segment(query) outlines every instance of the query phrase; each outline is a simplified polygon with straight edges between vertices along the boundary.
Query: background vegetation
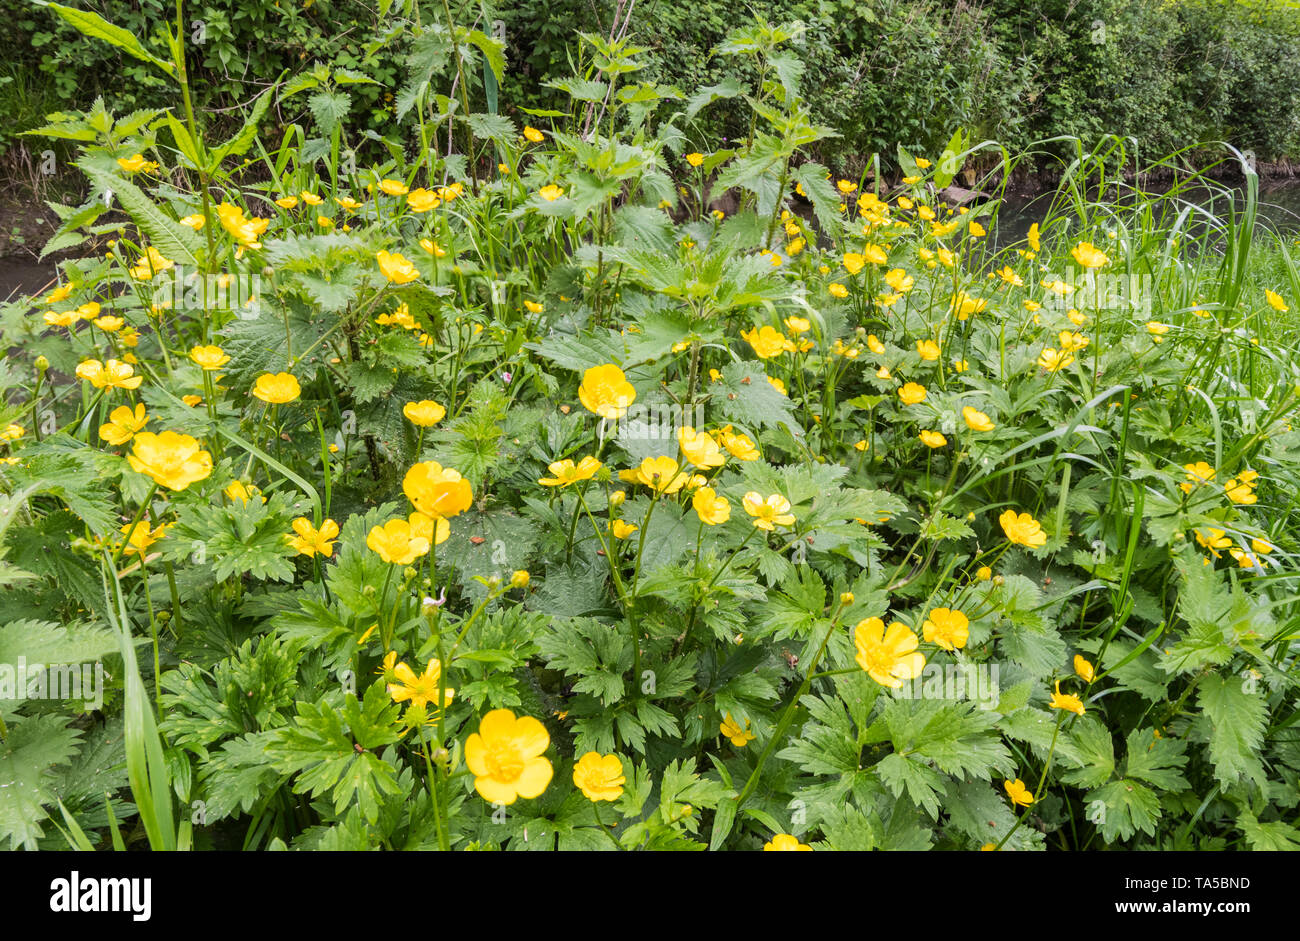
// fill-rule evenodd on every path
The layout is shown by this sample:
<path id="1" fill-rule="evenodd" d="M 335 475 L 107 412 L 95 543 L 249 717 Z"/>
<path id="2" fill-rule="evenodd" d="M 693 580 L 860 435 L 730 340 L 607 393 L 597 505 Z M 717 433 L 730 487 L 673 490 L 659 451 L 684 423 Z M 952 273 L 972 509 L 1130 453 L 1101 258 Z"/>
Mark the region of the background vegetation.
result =
<path id="1" fill-rule="evenodd" d="M 815 122 L 836 125 L 840 135 L 813 148 L 817 157 L 851 173 L 878 151 L 888 161 L 897 143 L 922 152 L 940 149 L 955 125 L 1018 150 L 1045 138 L 1072 135 L 1093 143 L 1106 132 L 1132 137 L 1138 153 L 1170 153 L 1196 141 L 1226 140 L 1268 162 L 1293 158 L 1300 149 L 1300 71 L 1284 66 L 1300 59 L 1300 7 L 1289 0 L 1052 0 L 1026 4 L 1009 0 L 945 3 L 928 0 L 772 0 L 760 12 L 772 21 L 802 20 L 809 27 L 797 50 L 809 76 L 807 95 Z M 348 123 L 378 137 L 401 138 L 408 115 L 397 121 L 394 100 L 407 40 L 389 32 L 387 4 L 349 0 L 209 0 L 189 12 L 187 30 L 202 50 L 193 76 L 198 108 L 237 127 L 241 108 L 284 72 L 317 62 L 359 71 L 379 82 L 351 90 Z M 116 111 L 167 105 L 165 84 L 145 64 L 85 38 L 32 0 L 0 0 L 0 14 L 18 29 L 13 54 L 0 68 L 0 152 L 12 148 L 19 131 L 38 125 L 44 116 L 100 93 Z M 523 0 L 509 4 L 451 4 L 458 17 L 488 29 L 498 20 L 506 28 L 508 69 L 501 109 L 552 106 L 562 95 L 546 82 L 567 75 L 578 54 L 574 38 L 578 29 L 607 33 L 615 7 L 586 0 Z M 729 0 L 639 0 L 633 10 L 632 38 L 649 49 L 644 79 L 691 89 L 716 84 L 732 74 L 746 82 L 745 65 L 710 54 L 729 29 L 745 21 L 745 10 Z M 165 0 L 88 0 L 82 4 L 143 38 L 159 54 L 158 27 L 173 14 Z M 736 135 L 740 111 L 715 108 L 697 129 L 701 139 Z M 425 2 L 423 19 L 439 22 L 443 5 Z M 300 115 L 280 114 L 286 124 Z"/>

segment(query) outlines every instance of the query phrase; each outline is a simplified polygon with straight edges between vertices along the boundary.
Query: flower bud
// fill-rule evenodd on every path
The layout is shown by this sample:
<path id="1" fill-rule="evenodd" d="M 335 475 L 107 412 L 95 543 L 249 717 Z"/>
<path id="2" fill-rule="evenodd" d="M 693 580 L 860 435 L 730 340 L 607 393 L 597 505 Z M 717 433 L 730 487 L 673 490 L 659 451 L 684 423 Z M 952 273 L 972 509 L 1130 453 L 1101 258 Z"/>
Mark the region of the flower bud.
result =
<path id="1" fill-rule="evenodd" d="M 992 579 L 992 569 L 988 566 L 981 566 L 976 573 L 976 578 L 981 581 L 986 581 Z"/>
<path id="2" fill-rule="evenodd" d="M 516 570 L 512 575 L 510 583 L 512 587 L 522 589 L 528 587 L 530 580 L 530 573 L 526 570 Z"/>
<path id="3" fill-rule="evenodd" d="M 626 491 L 620 490 L 612 493 L 609 497 L 609 506 L 616 507 L 622 505 L 626 498 Z"/>
<path id="4" fill-rule="evenodd" d="M 42 374 L 48 370 L 50 364 L 48 358 L 44 355 L 40 355 L 36 359 L 34 364 L 38 372 Z"/>
<path id="5" fill-rule="evenodd" d="M 844 592 L 840 594 L 839 599 L 841 604 L 847 606 L 853 603 L 855 598 L 854 594 L 851 592 Z"/>

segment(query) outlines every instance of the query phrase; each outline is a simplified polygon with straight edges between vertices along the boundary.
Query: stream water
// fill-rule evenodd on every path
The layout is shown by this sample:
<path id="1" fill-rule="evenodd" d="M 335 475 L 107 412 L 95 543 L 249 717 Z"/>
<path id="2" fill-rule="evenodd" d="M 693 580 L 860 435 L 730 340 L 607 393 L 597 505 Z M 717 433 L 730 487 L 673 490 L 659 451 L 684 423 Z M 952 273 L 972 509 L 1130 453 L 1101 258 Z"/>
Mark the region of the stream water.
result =
<path id="1" fill-rule="evenodd" d="M 1300 233 L 1300 180 L 1285 180 L 1261 184 L 1258 197 L 1257 227 L 1285 233 Z M 1022 240 L 1033 223 L 1041 221 L 1052 201 L 1053 193 L 1049 191 L 1033 197 L 1008 198 L 1004 201 L 992 234 L 995 244 L 1006 244 Z M 1189 203 L 1224 218 L 1230 209 L 1224 193 L 1199 188 L 1186 190 L 1179 198 L 1183 204 L 1171 210 L 1176 214 Z M 1234 202 L 1239 213 L 1245 205 L 1245 189 L 1239 187 L 1232 190 Z M 1205 216 L 1194 211 L 1188 219 L 1193 229 Z"/>

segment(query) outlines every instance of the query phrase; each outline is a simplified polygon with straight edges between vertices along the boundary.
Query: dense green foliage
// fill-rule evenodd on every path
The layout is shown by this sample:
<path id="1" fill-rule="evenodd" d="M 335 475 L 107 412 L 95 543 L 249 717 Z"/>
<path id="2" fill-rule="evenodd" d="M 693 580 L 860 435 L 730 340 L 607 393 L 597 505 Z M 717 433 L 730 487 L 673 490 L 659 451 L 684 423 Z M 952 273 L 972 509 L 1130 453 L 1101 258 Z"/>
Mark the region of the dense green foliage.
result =
<path id="1" fill-rule="evenodd" d="M 501 42 L 469 22 L 420 22 L 409 4 L 392 20 L 401 78 L 380 158 L 365 162 L 351 107 L 378 84 L 349 66 L 301 69 L 257 99 L 228 137 L 194 113 L 183 34 L 171 31 L 156 54 L 125 29 L 65 8 L 59 14 L 168 81 L 168 110 L 113 111 L 101 98 L 53 117 L 33 135 L 69 142 L 90 190 L 81 205 L 61 205 L 59 285 L 0 306 L 0 548 L 0 840 L 13 847 L 337 849 L 1300 849 L 1300 428 L 1300 271 L 1291 241 L 1255 226 L 1259 178 L 1239 151 L 1220 148 L 1247 180 L 1242 197 L 1196 174 L 1159 195 L 1132 188 L 1111 167 L 1150 171 L 1119 138 L 1063 141 L 1062 183 L 1022 241 L 993 237 L 1016 155 L 961 128 L 927 150 L 891 149 L 901 181 L 849 179 L 816 162 L 817 149 L 851 126 L 814 119 L 805 26 L 758 21 L 730 31 L 715 50 L 742 77 L 687 91 L 646 79 L 648 48 L 584 32 L 577 72 L 553 83 L 563 107 L 494 114 L 492 88 L 512 97 Z M 983 167 L 974 202 L 952 205 L 952 180 Z M 699 130 L 743 116 L 724 142 Z"/>
<path id="2" fill-rule="evenodd" d="M 1055 135 L 1074 136 L 1093 143 L 1106 133 L 1132 137 L 1139 152 L 1170 153 L 1194 142 L 1226 140 L 1266 161 L 1300 154 L 1300 71 L 1286 64 L 1300 61 L 1300 7 L 1288 0 L 1052 0 L 1030 4 L 1001 0 L 952 4 L 925 0 L 775 0 L 760 11 L 771 20 L 801 20 L 810 28 L 800 39 L 799 57 L 810 76 L 806 95 L 815 120 L 836 126 L 841 135 L 813 149 L 825 162 L 853 172 L 878 152 L 888 164 L 897 143 L 920 150 L 939 148 L 956 125 L 1018 151 Z M 351 127 L 391 135 L 406 38 L 391 29 L 392 14 L 355 0 L 291 3 L 208 0 L 189 11 L 186 28 L 196 39 L 192 66 L 199 108 L 230 116 L 284 72 L 317 62 L 362 72 L 379 84 L 359 90 L 348 106 Z M 144 64 L 86 39 L 30 0 L 0 0 L 0 13 L 17 25 L 19 55 L 0 70 L 0 101 L 20 119 L 0 130 L 0 148 L 15 131 L 85 95 L 102 93 L 118 111 L 164 104 L 165 86 Z M 566 76 L 578 53 L 573 30 L 609 31 L 614 8 L 581 0 L 524 0 L 513 4 L 452 5 L 459 18 L 473 20 L 486 32 L 499 19 L 506 29 L 509 80 L 501 106 L 509 112 L 558 100 L 546 81 Z M 718 84 L 731 74 L 752 82 L 745 65 L 712 53 L 725 34 L 749 15 L 729 0 L 643 0 L 634 6 L 629 35 L 647 47 L 645 78 L 686 89 Z M 174 14 L 165 0 L 84 3 L 141 36 L 157 52 L 157 26 Z M 713 112 L 697 129 L 703 139 L 743 136 L 745 118 L 736 110 Z M 442 4 L 419 3 L 424 22 L 442 21 Z"/>

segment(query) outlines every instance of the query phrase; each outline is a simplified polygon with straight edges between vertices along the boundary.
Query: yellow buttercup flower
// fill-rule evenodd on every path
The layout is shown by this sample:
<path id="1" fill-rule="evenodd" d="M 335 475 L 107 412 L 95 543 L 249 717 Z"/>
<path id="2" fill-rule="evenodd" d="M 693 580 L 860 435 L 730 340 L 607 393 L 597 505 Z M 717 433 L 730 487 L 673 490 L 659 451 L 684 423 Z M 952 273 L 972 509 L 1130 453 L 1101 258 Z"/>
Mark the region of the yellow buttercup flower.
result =
<path id="1" fill-rule="evenodd" d="M 1094 665 L 1081 655 L 1077 653 L 1073 659 L 1073 667 L 1077 675 L 1086 682 L 1090 683 L 1094 681 L 1096 675 Z"/>
<path id="2" fill-rule="evenodd" d="M 787 337 L 778 330 L 769 325 L 755 326 L 748 331 L 741 333 L 741 337 L 747 341 L 761 359 L 773 358 L 793 349 L 793 345 Z"/>
<path id="3" fill-rule="evenodd" d="M 1217 550 L 1231 547 L 1234 541 L 1227 536 L 1224 530 L 1212 527 L 1207 527 L 1204 533 L 1200 530 L 1195 530 L 1194 534 L 1197 544 L 1208 550 L 1215 559 L 1222 558 Z"/>
<path id="4" fill-rule="evenodd" d="M 591 412 L 607 419 L 621 418 L 637 397 L 636 391 L 623 372 L 617 365 L 611 363 L 590 368 L 585 371 L 578 392 L 581 403 Z"/>
<path id="5" fill-rule="evenodd" d="M 1249 568 L 1263 567 L 1267 564 L 1267 560 L 1263 560 L 1259 557 L 1251 553 L 1235 547 L 1229 550 L 1230 554 L 1234 560 L 1236 560 L 1240 568 Z"/>
<path id="6" fill-rule="evenodd" d="M 1065 351 L 1059 351 L 1054 348 L 1048 347 L 1041 352 L 1036 363 L 1047 372 L 1055 372 L 1070 365 L 1076 359 L 1073 355 Z"/>
<path id="7" fill-rule="evenodd" d="M 189 358 L 205 371 L 214 371 L 219 369 L 231 360 L 218 345 L 195 345 L 189 352 Z"/>
<path id="8" fill-rule="evenodd" d="M 376 259 L 382 273 L 389 282 L 400 285 L 409 283 L 416 280 L 420 277 L 414 265 L 400 253 L 390 253 L 386 251 L 381 251 L 376 254 Z"/>
<path id="9" fill-rule="evenodd" d="M 914 285 L 915 281 L 913 277 L 907 274 L 905 270 L 901 268 L 895 268 L 887 272 L 884 278 L 885 282 L 896 292 L 902 294 L 909 292 Z"/>
<path id="10" fill-rule="evenodd" d="M 941 351 L 937 343 L 931 340 L 918 340 L 916 345 L 918 354 L 923 361 L 931 362 L 939 359 L 941 355 Z"/>
<path id="11" fill-rule="evenodd" d="M 76 309 L 58 312 L 54 311 L 46 311 L 43 315 L 43 321 L 50 326 L 62 327 L 71 330 L 81 319 Z"/>
<path id="12" fill-rule="evenodd" d="M 137 280 L 150 280 L 157 274 L 170 269 L 174 267 L 174 262 L 161 254 L 153 245 L 146 247 L 145 253 L 130 270 L 131 276 Z"/>
<path id="13" fill-rule="evenodd" d="M 443 202 L 436 193 L 423 188 L 418 188 L 406 194 L 406 201 L 409 208 L 416 213 L 422 213 L 427 212 L 438 207 Z"/>
<path id="14" fill-rule="evenodd" d="M 713 488 L 704 486 L 696 490 L 692 497 L 692 505 L 701 521 L 708 525 L 718 525 L 727 521 L 730 517 L 730 503 L 724 498 L 718 496 Z"/>
<path id="15" fill-rule="evenodd" d="M 414 424 L 420 427 L 430 427 L 440 421 L 446 414 L 445 408 L 432 400 L 422 400 L 417 402 L 408 402 L 403 407 L 403 415 Z"/>
<path id="16" fill-rule="evenodd" d="M 403 491 L 416 509 L 427 516 L 451 518 L 469 509 L 473 502 L 472 488 L 470 482 L 454 469 L 444 468 L 437 461 L 415 463 L 405 475 L 403 481 Z"/>
<path id="17" fill-rule="evenodd" d="M 958 610 L 946 608 L 936 608 L 928 614 L 922 626 L 925 641 L 934 643 L 943 649 L 950 651 L 965 647 L 969 634 L 969 621 L 966 615 Z"/>
<path id="18" fill-rule="evenodd" d="M 446 518 L 430 516 L 415 510 L 408 517 L 412 536 L 424 539 L 432 546 L 441 545 L 450 537 L 450 523 Z"/>
<path id="19" fill-rule="evenodd" d="M 1061 351 L 1066 352 L 1077 352 L 1087 347 L 1091 340 L 1080 332 L 1068 331 L 1059 331 L 1058 338 Z"/>
<path id="20" fill-rule="evenodd" d="M 382 326 L 395 325 L 407 330 L 415 330 L 419 329 L 419 324 L 410 313 L 408 304 L 402 302 L 392 313 L 382 313 L 375 319 L 375 323 Z"/>
<path id="21" fill-rule="evenodd" d="M 1024 286 L 1024 280 L 1009 266 L 1005 266 L 996 272 L 997 276 L 1008 285 L 1020 287 Z"/>
<path id="22" fill-rule="evenodd" d="M 749 741 L 753 740 L 756 736 L 750 731 L 752 723 L 747 719 L 743 728 L 728 711 L 719 727 L 720 733 L 731 741 L 734 747 L 745 747 Z"/>
<path id="23" fill-rule="evenodd" d="M 192 484 L 205 479 L 211 474 L 213 465 L 210 453 L 201 449 L 199 441 L 188 435 L 171 431 L 159 433 L 141 432 L 134 434 L 133 452 L 127 456 L 128 462 L 135 471 L 148 475 L 159 485 L 175 491 L 182 491 Z"/>
<path id="24" fill-rule="evenodd" d="M 405 196 L 409 191 L 407 186 L 403 181 L 392 179 L 384 179 L 379 184 L 379 189 L 384 193 L 391 196 Z"/>
<path id="25" fill-rule="evenodd" d="M 530 716 L 517 717 L 509 708 L 489 711 L 481 720 L 478 731 L 469 736 L 465 744 L 465 758 L 468 768 L 475 776 L 475 789 L 482 798 L 491 803 L 510 805 L 519 797 L 530 799 L 540 796 L 549 784 L 553 774 L 551 762 L 543 756 L 550 744 L 548 732 L 541 722 Z"/>
<path id="26" fill-rule="evenodd" d="M 443 687 L 441 705 L 438 705 L 441 676 L 441 664 L 437 657 L 429 660 L 423 673 L 418 675 L 404 662 L 396 663 L 391 670 L 394 682 L 387 684 L 387 691 L 394 702 L 409 702 L 414 708 L 425 708 L 433 702 L 435 710 L 450 705 L 455 695 L 455 690 L 449 687 Z"/>
<path id="27" fill-rule="evenodd" d="M 904 680 L 911 680 L 920 675 L 925 664 L 925 656 L 916 651 L 920 641 L 907 626 L 896 622 L 886 628 L 881 617 L 871 617 L 859 622 L 853 631 L 856 651 L 855 661 L 877 683 L 890 688 L 900 688 Z"/>
<path id="28" fill-rule="evenodd" d="M 913 405 L 918 404 L 926 399 L 928 393 L 924 386 L 914 382 L 908 382 L 899 389 L 899 397 L 903 404 L 908 405 Z"/>
<path id="29" fill-rule="evenodd" d="M 69 282 L 63 284 L 49 292 L 42 300 L 43 304 L 50 305 L 60 303 L 68 298 L 74 290 L 74 283 Z"/>
<path id="30" fill-rule="evenodd" d="M 125 444 L 147 425 L 149 420 L 144 403 L 139 403 L 133 408 L 124 405 L 113 409 L 109 416 L 109 422 L 100 426 L 98 436 L 116 447 Z"/>
<path id="31" fill-rule="evenodd" d="M 18 440 L 25 434 L 25 430 L 22 426 L 15 423 L 10 423 L 0 430 L 0 441 L 8 442 Z M 143 405 L 140 406 L 142 410 Z"/>
<path id="32" fill-rule="evenodd" d="M 627 523 L 626 521 L 619 519 L 615 519 L 609 523 L 608 529 L 615 538 L 621 540 L 626 539 L 640 528 L 636 525 Z"/>
<path id="33" fill-rule="evenodd" d="M 245 504 L 255 496 L 258 496 L 258 503 L 264 502 L 257 487 L 245 485 L 242 481 L 234 480 L 224 488 L 223 493 L 233 501 Z"/>
<path id="34" fill-rule="evenodd" d="M 542 313 L 545 309 L 543 304 L 529 300 L 524 300 L 524 308 L 531 313 L 538 314 Z"/>
<path id="35" fill-rule="evenodd" d="M 964 292 L 960 292 L 952 296 L 950 303 L 950 313 L 954 313 L 958 320 L 967 320 L 971 315 L 983 312 L 987 306 L 987 300 L 982 298 L 972 296 Z"/>
<path id="36" fill-rule="evenodd" d="M 798 838 L 792 835 L 781 833 L 773 835 L 772 840 L 764 844 L 763 851 L 813 851 L 810 845 L 799 842 Z"/>
<path id="37" fill-rule="evenodd" d="M 922 430 L 917 437 L 928 447 L 934 449 L 943 447 L 947 444 L 947 440 L 943 434 L 939 432 L 931 430 Z"/>
<path id="38" fill-rule="evenodd" d="M 367 547 L 378 554 L 383 561 L 391 564 L 408 565 L 428 553 L 431 546 L 428 539 L 414 533 L 408 520 L 397 518 L 387 522 L 382 526 L 373 526 L 367 537 Z"/>
<path id="39" fill-rule="evenodd" d="M 591 479 L 603 464 L 593 456 L 584 456 L 576 465 L 572 459 L 566 459 L 549 464 L 548 469 L 552 476 L 538 479 L 539 484 L 550 487 L 563 487 L 586 480 Z"/>
<path id="40" fill-rule="evenodd" d="M 261 247 L 258 240 L 268 227 L 270 219 L 255 217 L 246 217 L 242 209 L 235 205 L 224 202 L 216 207 L 218 218 L 223 228 L 245 249 L 253 249 Z"/>
<path id="41" fill-rule="evenodd" d="M 797 520 L 791 512 L 790 501 L 777 492 L 765 498 L 757 492 L 751 491 L 746 493 L 743 499 L 743 508 L 754 519 L 753 526 L 768 532 L 773 531 L 775 526 L 792 526 Z"/>
<path id="42" fill-rule="evenodd" d="M 445 257 L 448 252 L 436 242 L 430 239 L 424 238 L 419 241 L 421 248 L 429 254 L 437 258 Z"/>
<path id="43" fill-rule="evenodd" d="M 541 143 L 544 139 L 544 133 L 530 126 L 526 126 L 523 131 L 523 135 L 527 141 L 534 143 Z"/>
<path id="44" fill-rule="evenodd" d="M 159 168 L 159 164 L 145 159 L 143 155 L 138 153 L 128 158 L 118 158 L 116 161 L 120 168 L 129 173 L 144 172 L 156 172 Z"/>
<path id="45" fill-rule="evenodd" d="M 964 406 L 962 412 L 963 418 L 967 426 L 972 430 L 980 432 L 985 432 L 993 430 L 995 426 L 987 414 L 970 406 Z"/>
<path id="46" fill-rule="evenodd" d="M 678 430 L 678 440 L 683 454 L 689 462 L 697 468 L 708 469 L 722 466 L 726 459 L 722 453 L 716 440 L 706 433 L 697 431 L 689 426 L 684 426 Z"/>
<path id="47" fill-rule="evenodd" d="M 689 475 L 682 473 L 677 461 L 669 456 L 646 457 L 637 468 L 620 472 L 620 479 L 649 487 L 659 494 L 674 494 L 680 491 L 687 482 Z"/>
<path id="48" fill-rule="evenodd" d="M 553 202 L 564 195 L 564 190 L 560 187 L 554 184 L 548 184 L 537 191 L 540 197 L 548 202 Z"/>
<path id="49" fill-rule="evenodd" d="M 1056 680 L 1055 691 L 1049 704 L 1051 708 L 1072 712 L 1078 715 L 1084 715 L 1085 708 L 1080 698 L 1074 694 L 1062 694 L 1059 689 L 1060 680 Z"/>
<path id="50" fill-rule="evenodd" d="M 265 373 L 257 377 L 251 394 L 260 400 L 269 404 L 283 404 L 293 401 L 301 395 L 301 388 L 299 382 L 291 373 L 282 372 L 277 374 Z"/>
<path id="51" fill-rule="evenodd" d="M 135 375 L 131 364 L 114 359 L 102 363 L 97 360 L 86 360 L 78 365 L 75 372 L 78 377 L 91 382 L 92 386 L 99 389 L 106 389 L 118 388 L 130 390 L 138 389 L 144 378 Z"/>
<path id="52" fill-rule="evenodd" d="M 1265 289 L 1265 294 L 1267 302 L 1273 309 L 1283 313 L 1288 312 L 1290 308 L 1285 302 L 1281 295 L 1269 289 Z"/>
<path id="53" fill-rule="evenodd" d="M 1252 471 L 1246 471 L 1231 479 L 1223 487 L 1228 497 L 1234 504 L 1245 505 L 1254 505 L 1257 501 L 1257 497 L 1254 492 L 1255 480 L 1257 473 Z"/>
<path id="54" fill-rule="evenodd" d="M 126 536 L 125 543 L 122 550 L 124 555 L 136 554 L 144 557 L 150 545 L 164 537 L 168 524 L 162 524 L 151 530 L 147 521 L 142 520 L 133 524 L 129 523 L 120 527 L 119 531 Z"/>
<path id="55" fill-rule="evenodd" d="M 693 152 L 684 156 L 684 158 L 691 167 L 697 168 L 701 166 L 705 158 L 703 154 L 697 152 Z"/>
<path id="56" fill-rule="evenodd" d="M 1105 253 L 1098 249 L 1089 242 L 1082 241 L 1071 250 L 1071 254 L 1075 261 L 1083 267 L 1091 269 L 1102 267 L 1109 263 L 1110 259 Z"/>
<path id="57" fill-rule="evenodd" d="M 747 435 L 733 432 L 732 427 L 729 425 L 715 432 L 720 444 L 733 456 L 742 461 L 751 461 L 760 459 L 761 454 L 753 442 Z"/>
<path id="58" fill-rule="evenodd" d="M 292 521 L 292 525 L 295 535 L 289 537 L 291 546 L 300 554 L 312 557 L 319 555 L 325 558 L 332 557 L 334 541 L 341 532 L 336 522 L 328 518 L 323 521 L 319 529 L 312 526 L 311 521 L 303 516 Z"/>
<path id="59" fill-rule="evenodd" d="M 1030 806 L 1034 801 L 1033 795 L 1020 778 L 1013 780 L 1004 780 L 1004 787 L 1008 796 L 1015 805 L 1025 807 Z"/>
<path id="60" fill-rule="evenodd" d="M 1207 484 L 1215 478 L 1216 470 L 1206 462 L 1202 461 L 1194 464 L 1188 464 L 1184 465 L 1188 482 L 1178 485 L 1186 493 L 1190 493 L 1195 486 Z"/>
<path id="61" fill-rule="evenodd" d="M 287 210 L 295 208 L 299 201 L 296 196 L 288 195 L 274 200 L 274 203 L 281 208 Z"/>
<path id="62" fill-rule="evenodd" d="M 626 780 L 621 762 L 616 754 L 602 756 L 597 752 L 591 751 L 584 754 L 575 765 L 573 772 L 573 781 L 587 799 L 593 802 L 604 801 L 615 801 L 622 795 Z"/>
<path id="63" fill-rule="evenodd" d="M 845 285 L 833 281 L 828 287 L 828 293 L 833 297 L 840 299 L 845 299 L 848 295 L 848 291 Z"/>
<path id="64" fill-rule="evenodd" d="M 1012 509 L 1006 509 L 999 518 L 999 522 L 1007 537 L 1010 542 L 1032 548 L 1040 548 L 1045 545 L 1047 538 L 1039 522 L 1026 512 L 1018 514 Z"/>

